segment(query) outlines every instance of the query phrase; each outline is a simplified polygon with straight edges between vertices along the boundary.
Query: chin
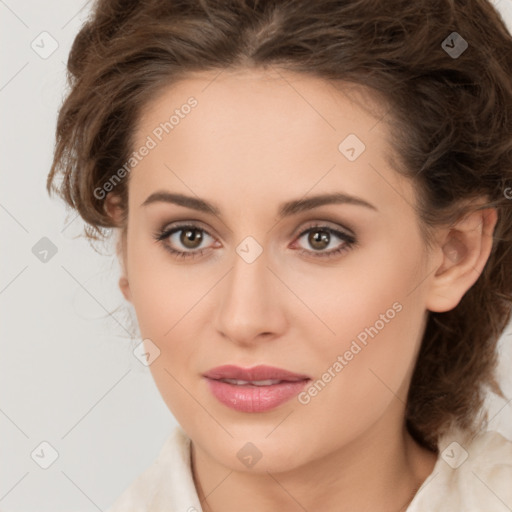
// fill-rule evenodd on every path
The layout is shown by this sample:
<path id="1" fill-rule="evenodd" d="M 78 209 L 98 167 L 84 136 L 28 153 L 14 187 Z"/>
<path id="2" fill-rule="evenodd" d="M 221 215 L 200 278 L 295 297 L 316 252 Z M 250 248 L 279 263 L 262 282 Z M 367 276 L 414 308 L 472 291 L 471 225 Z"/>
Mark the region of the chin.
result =
<path id="1" fill-rule="evenodd" d="M 253 427 L 248 426 L 235 429 L 225 425 L 232 434 L 233 438 L 223 434 L 221 439 L 216 439 L 209 434 L 208 437 L 198 443 L 219 463 L 233 471 L 241 472 L 266 474 L 267 472 L 276 473 L 290 471 L 308 462 L 308 451 L 305 447 L 305 442 L 297 437 L 296 433 L 289 429 L 283 429 L 278 433 L 279 427 L 273 432 L 275 425 L 271 428 Z"/>

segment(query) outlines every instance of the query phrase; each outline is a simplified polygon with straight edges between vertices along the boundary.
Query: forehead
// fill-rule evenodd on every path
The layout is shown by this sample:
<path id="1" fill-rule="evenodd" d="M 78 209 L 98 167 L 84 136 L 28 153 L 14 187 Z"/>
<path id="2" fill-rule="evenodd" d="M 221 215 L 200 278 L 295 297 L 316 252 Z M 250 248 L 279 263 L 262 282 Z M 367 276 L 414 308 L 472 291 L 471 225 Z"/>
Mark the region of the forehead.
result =
<path id="1" fill-rule="evenodd" d="M 372 130 L 389 110 L 376 92 L 356 84 L 345 82 L 331 82 L 315 77 L 272 68 L 268 70 L 226 70 L 191 73 L 188 77 L 161 89 L 157 94 L 142 110 L 136 133 L 137 142 L 156 127 L 155 123 L 167 122 L 176 110 L 180 110 L 193 96 L 198 104 L 186 124 L 193 125 L 199 137 L 201 127 L 210 133 L 215 126 L 217 132 L 221 130 L 228 135 L 236 136 L 242 130 L 262 137 L 266 133 L 270 138 L 285 128 L 289 139 L 308 131 L 312 134 L 321 131 L 332 132 L 339 136 L 348 126 L 362 133 Z"/>
<path id="2" fill-rule="evenodd" d="M 130 187 L 141 201 L 157 188 L 177 188 L 200 195 L 222 197 L 225 188 L 247 195 L 251 192 L 268 201 L 275 195 L 302 196 L 318 183 L 318 193 L 333 187 L 355 194 L 366 190 L 366 197 L 398 194 L 392 188 L 384 191 L 386 178 L 395 182 L 400 178 L 391 170 L 387 159 L 390 149 L 388 142 L 388 127 L 383 121 L 388 107 L 367 89 L 351 84 L 333 84 L 319 78 L 277 70 L 228 71 L 196 73 L 164 89 L 143 109 L 135 134 L 134 151 L 145 145 L 151 148 L 132 171 Z"/>

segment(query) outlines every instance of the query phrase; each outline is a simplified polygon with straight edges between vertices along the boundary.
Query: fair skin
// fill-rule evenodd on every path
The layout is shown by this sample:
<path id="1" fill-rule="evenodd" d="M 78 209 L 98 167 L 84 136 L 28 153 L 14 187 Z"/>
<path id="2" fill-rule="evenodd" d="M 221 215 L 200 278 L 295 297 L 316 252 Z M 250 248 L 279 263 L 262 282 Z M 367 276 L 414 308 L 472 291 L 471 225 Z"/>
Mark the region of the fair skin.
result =
<path id="1" fill-rule="evenodd" d="M 429 311 L 449 311 L 478 278 L 489 255 L 497 213 L 491 209 L 474 212 L 458 224 L 438 230 L 436 247 L 428 253 L 420 234 L 413 185 L 391 168 L 385 156 L 389 150 L 387 126 L 381 119 L 386 109 L 369 98 L 357 101 L 323 81 L 286 72 L 224 72 L 212 82 L 217 73 L 199 74 L 171 86 L 146 106 L 136 132 L 136 149 L 142 145 L 151 131 L 193 95 L 199 104 L 134 168 L 130 174 L 128 227 L 120 286 L 126 298 L 134 304 L 142 339 L 150 338 L 162 353 L 149 367 L 163 399 L 192 442 L 193 475 L 204 511 L 367 511 L 397 512 L 405 509 L 415 491 L 432 471 L 437 456 L 415 442 L 404 427 L 404 410 L 409 383 Z M 247 367 L 265 363 L 319 379 L 365 328 L 371 326 L 397 302 L 403 307 L 321 392 L 305 405 L 294 399 L 261 414 L 235 411 L 218 402 L 200 374 L 217 365 L 230 364 Z M 339 191 L 363 199 L 375 208 L 352 204 L 327 204 L 278 219 L 278 208 L 283 202 Z M 184 245 L 179 231 L 165 240 L 177 251 L 205 251 L 194 259 L 176 259 L 152 235 L 178 221 L 195 224 L 204 236 L 197 249 Z M 332 232 L 327 248 L 317 249 L 303 232 L 316 224 L 354 234 L 357 244 L 330 259 L 317 256 L 347 244 Z M 219 208 L 217 215 L 162 201 L 141 205 L 157 189 L 208 200 Z M 351 163 L 337 148 L 347 134 L 356 134 L 367 148 Z M 254 238 L 262 249 L 261 255 L 249 264 L 235 250 L 248 235 Z M 263 456 L 251 469 L 242 464 L 236 453 L 250 441 Z M 115 219 L 120 213 L 114 194 L 107 197 L 107 209 Z"/>

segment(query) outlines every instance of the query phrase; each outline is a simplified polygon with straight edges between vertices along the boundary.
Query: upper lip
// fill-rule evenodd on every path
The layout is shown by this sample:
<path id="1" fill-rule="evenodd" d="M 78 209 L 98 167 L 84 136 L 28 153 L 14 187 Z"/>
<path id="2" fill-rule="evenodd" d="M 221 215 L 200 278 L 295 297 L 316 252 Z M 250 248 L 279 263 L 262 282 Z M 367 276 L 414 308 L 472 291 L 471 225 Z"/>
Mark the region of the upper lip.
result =
<path id="1" fill-rule="evenodd" d="M 254 366 L 250 368 L 245 368 L 232 365 L 223 365 L 208 370 L 203 376 L 214 380 L 227 379 L 232 379 L 248 381 L 272 380 L 295 381 L 305 380 L 310 378 L 309 376 L 292 372 L 281 368 L 263 365 Z"/>

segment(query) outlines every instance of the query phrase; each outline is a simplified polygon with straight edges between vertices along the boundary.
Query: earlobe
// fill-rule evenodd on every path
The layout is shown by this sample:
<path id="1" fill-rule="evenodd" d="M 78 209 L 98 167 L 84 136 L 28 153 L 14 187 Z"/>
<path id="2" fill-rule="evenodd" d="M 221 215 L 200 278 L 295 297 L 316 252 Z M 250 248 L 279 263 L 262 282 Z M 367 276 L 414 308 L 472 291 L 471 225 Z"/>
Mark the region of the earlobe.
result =
<path id="1" fill-rule="evenodd" d="M 129 283 L 128 279 L 126 277 L 122 276 L 119 280 L 119 287 L 123 295 L 128 302 L 131 302 L 131 295 Z"/>
<path id="2" fill-rule="evenodd" d="M 456 307 L 466 292 L 475 284 L 482 272 L 492 250 L 494 229 L 497 221 L 497 210 L 493 207 L 472 212 L 449 229 L 438 249 L 441 253 L 441 263 L 433 274 L 426 306 L 429 311 L 438 312 L 446 312 Z"/>

